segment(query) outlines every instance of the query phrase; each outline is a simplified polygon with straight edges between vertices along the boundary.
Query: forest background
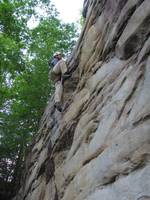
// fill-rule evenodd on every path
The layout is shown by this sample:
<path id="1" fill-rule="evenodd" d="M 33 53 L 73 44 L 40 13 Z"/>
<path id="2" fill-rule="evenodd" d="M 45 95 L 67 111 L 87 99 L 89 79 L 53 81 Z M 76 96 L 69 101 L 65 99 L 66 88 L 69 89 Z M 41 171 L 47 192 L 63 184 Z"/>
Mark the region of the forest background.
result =
<path id="1" fill-rule="evenodd" d="M 48 0 L 0 0 L 0 199 L 10 199 L 16 193 L 20 186 L 21 172 L 24 166 L 24 162 L 26 151 L 38 129 L 39 122 L 42 115 L 48 99 L 53 92 L 53 84 L 48 81 L 48 73 L 49 69 L 48 65 L 48 61 L 55 51 L 61 51 L 65 56 L 69 54 L 74 46 L 77 35 L 77 29 L 75 24 L 67 24 L 60 21 L 57 10 L 53 4 Z M 34 29 L 30 29 L 27 25 L 29 21 L 33 16 L 39 23 Z M 39 15 L 38 10 L 42 11 Z"/>

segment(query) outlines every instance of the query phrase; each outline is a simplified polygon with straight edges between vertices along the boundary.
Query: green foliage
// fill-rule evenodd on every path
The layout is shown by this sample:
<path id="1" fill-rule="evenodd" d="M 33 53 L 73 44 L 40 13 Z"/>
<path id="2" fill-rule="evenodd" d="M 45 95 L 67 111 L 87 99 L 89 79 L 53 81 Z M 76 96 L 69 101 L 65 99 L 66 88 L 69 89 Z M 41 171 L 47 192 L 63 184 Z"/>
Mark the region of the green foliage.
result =
<path id="1" fill-rule="evenodd" d="M 85 20 L 81 14 L 81 16 L 79 22 L 79 23 L 82 28 Z"/>
<path id="2" fill-rule="evenodd" d="M 57 17 L 58 14 L 54 6 L 50 4 L 49 0 L 0 0 L 0 167 L 0 180 L 4 183 L 13 183 L 13 190 L 17 191 L 16 187 L 18 187 L 20 176 L 26 149 L 30 143 L 33 136 L 36 134 L 41 116 L 47 103 L 47 98 L 52 94 L 54 86 L 48 82 L 48 61 L 55 51 L 61 51 L 65 56 L 70 52 L 74 45 L 75 39 L 77 36 L 74 24 L 63 24 Z M 31 30 L 27 27 L 27 22 L 33 15 L 39 20 L 39 25 L 35 28 Z M 38 14 L 36 10 L 38 6 L 42 7 L 45 11 L 44 16 Z"/>

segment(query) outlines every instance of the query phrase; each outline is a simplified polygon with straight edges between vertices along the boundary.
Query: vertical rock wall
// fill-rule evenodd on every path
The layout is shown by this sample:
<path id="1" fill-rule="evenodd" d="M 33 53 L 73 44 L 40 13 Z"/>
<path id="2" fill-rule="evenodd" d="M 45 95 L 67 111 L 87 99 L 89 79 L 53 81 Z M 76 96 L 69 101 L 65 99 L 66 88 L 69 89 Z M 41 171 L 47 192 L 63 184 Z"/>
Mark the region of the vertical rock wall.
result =
<path id="1" fill-rule="evenodd" d="M 53 99 L 51 99 L 42 118 L 39 131 L 30 148 L 26 161 L 22 186 L 18 194 L 13 200 L 117 200 L 150 200 L 150 0 L 89 0 L 87 13 L 84 26 L 78 42 L 70 60 L 68 61 L 69 69 L 73 72 L 72 78 L 65 82 L 64 99 L 64 112 L 60 113 L 56 111 L 53 105 Z"/>

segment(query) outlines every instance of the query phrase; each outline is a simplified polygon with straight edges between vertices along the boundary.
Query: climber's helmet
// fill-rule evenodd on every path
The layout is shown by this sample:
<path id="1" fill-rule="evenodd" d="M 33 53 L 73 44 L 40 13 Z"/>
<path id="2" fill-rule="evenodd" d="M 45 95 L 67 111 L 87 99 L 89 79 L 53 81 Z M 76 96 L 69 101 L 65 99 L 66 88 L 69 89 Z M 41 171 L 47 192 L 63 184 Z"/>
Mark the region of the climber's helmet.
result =
<path id="1" fill-rule="evenodd" d="M 61 59 L 62 57 L 62 56 L 61 52 L 55 52 L 53 56 L 55 58 Z"/>

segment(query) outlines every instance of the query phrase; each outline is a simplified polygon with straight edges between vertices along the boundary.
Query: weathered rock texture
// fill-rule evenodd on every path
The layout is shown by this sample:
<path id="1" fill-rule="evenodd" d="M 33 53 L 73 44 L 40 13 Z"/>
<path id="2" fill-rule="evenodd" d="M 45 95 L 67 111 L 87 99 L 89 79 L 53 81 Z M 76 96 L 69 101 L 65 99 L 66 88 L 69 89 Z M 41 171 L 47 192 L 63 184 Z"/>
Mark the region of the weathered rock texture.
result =
<path id="1" fill-rule="evenodd" d="M 62 114 L 55 110 L 53 104 L 53 99 L 51 99 L 42 118 L 39 132 L 32 145 L 27 156 L 22 187 L 15 200 L 121 200 L 150 200 L 150 0 L 90 0 L 84 27 L 76 47 L 68 64 L 71 71 L 74 71 L 71 79 L 65 82 L 64 101 L 65 110 Z"/>

